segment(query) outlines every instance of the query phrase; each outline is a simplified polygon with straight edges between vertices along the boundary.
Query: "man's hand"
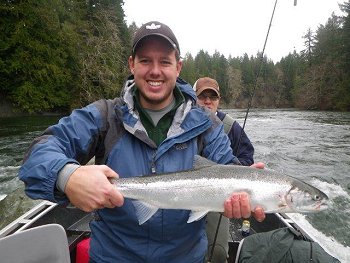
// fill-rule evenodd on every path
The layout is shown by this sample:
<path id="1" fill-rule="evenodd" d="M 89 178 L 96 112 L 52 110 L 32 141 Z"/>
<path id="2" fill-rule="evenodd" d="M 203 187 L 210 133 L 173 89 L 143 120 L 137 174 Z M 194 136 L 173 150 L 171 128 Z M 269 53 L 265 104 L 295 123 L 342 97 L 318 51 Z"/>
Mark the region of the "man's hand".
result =
<path id="1" fill-rule="evenodd" d="M 258 222 L 262 222 L 265 218 L 265 214 L 262 208 L 260 207 L 256 207 L 252 213 L 252 210 L 250 204 L 249 196 L 246 192 L 243 192 L 239 193 L 233 193 L 231 197 L 225 201 L 224 208 L 225 208 L 224 212 L 224 216 L 230 218 L 249 218 L 252 214 Z"/>
<path id="2" fill-rule="evenodd" d="M 75 206 L 87 212 L 90 212 L 97 209 L 105 208 L 113 208 L 117 206 L 122 206 L 124 201 L 123 195 L 118 191 L 114 184 L 113 184 L 107 179 L 112 178 L 118 178 L 118 174 L 113 171 L 112 169 L 105 165 L 88 165 L 79 167 L 70 177 L 65 188 L 65 192 L 71 203 Z"/>
<path id="3" fill-rule="evenodd" d="M 225 201 L 224 206 L 224 216 L 230 218 L 237 218 L 235 219 L 244 218 L 249 218 L 252 214 L 258 222 L 262 222 L 265 218 L 265 214 L 262 208 L 261 207 L 257 207 L 252 211 L 250 204 L 250 200 L 248 194 L 244 192 L 239 192 L 241 193 L 233 193 L 231 197 Z M 264 169 L 266 165 L 262 162 L 258 162 L 253 164 L 250 166 L 259 169 Z"/>
<path id="4" fill-rule="evenodd" d="M 265 164 L 262 162 L 258 162 L 251 165 L 251 167 L 254 167 L 260 169 L 264 169 L 265 168 Z"/>

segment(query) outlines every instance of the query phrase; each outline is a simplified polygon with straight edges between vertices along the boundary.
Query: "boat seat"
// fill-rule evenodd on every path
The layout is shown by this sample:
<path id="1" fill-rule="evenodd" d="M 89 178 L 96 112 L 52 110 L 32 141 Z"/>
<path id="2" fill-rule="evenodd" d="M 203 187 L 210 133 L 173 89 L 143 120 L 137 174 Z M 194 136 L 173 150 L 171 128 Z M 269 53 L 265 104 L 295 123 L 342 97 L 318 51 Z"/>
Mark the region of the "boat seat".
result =
<path id="1" fill-rule="evenodd" d="M 0 248 L 1 262 L 4 263 L 58 263 L 70 263 L 70 258 L 68 244 L 65 230 L 60 224 L 48 224 L 21 231 L 0 239 Z"/>

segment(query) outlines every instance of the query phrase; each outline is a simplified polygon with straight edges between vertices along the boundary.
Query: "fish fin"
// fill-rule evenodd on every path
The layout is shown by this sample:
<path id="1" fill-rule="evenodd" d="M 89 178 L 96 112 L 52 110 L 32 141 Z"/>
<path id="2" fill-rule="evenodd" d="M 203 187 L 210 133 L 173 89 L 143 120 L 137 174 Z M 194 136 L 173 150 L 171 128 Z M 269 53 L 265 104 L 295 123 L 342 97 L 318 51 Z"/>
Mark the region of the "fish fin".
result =
<path id="1" fill-rule="evenodd" d="M 158 211 L 158 207 L 154 206 L 144 202 L 138 201 L 132 201 L 133 204 L 135 208 L 135 212 L 139 222 L 139 225 L 141 225 L 147 221 Z"/>
<path id="2" fill-rule="evenodd" d="M 195 221 L 197 221 L 203 218 L 209 211 L 191 211 L 190 215 L 188 219 L 187 223 L 191 223 Z"/>
<path id="3" fill-rule="evenodd" d="M 210 167 L 214 165 L 216 165 L 218 164 L 214 162 L 201 156 L 197 155 L 195 155 L 194 158 L 194 163 L 193 168 L 195 169 L 199 169 L 207 167 Z"/>

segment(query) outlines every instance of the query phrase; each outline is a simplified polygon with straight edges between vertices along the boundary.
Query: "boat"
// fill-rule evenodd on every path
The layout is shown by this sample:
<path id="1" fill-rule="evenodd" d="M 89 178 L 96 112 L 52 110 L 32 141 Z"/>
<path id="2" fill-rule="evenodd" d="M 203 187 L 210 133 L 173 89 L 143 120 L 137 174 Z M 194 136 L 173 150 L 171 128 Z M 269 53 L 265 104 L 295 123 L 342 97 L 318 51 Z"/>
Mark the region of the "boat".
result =
<path id="1" fill-rule="evenodd" d="M 63 206 L 47 201 L 43 201 L 5 227 L 0 232 L 0 247 L 1 245 L 1 240 L 19 234 L 19 233 L 33 230 L 41 226 L 53 224 L 60 225 L 64 231 L 67 242 L 67 246 L 71 263 L 88 262 L 82 258 L 86 257 L 87 251 L 86 243 L 89 241 L 90 232 L 89 223 L 93 217 L 92 213 L 88 213 L 72 206 Z M 262 222 L 256 222 L 253 218 L 249 220 L 251 225 L 250 232 L 252 234 L 266 232 L 286 227 L 293 229 L 302 234 L 304 240 L 312 241 L 310 236 L 286 214 L 282 213 L 276 213 L 274 214 L 266 214 L 266 219 Z M 240 242 L 243 238 L 241 230 L 242 220 L 236 219 L 230 219 L 230 226 L 229 255 L 228 263 L 234 263 Z"/>

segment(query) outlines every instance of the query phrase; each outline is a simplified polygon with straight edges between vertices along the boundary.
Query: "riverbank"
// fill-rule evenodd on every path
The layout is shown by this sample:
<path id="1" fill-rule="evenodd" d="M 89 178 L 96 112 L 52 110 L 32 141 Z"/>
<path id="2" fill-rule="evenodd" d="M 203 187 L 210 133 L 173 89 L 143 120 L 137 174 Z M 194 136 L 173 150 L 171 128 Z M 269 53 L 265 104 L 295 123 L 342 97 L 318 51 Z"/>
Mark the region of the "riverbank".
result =
<path id="1" fill-rule="evenodd" d="M 15 117 L 38 116 L 64 116 L 70 114 L 67 112 L 49 112 L 35 113 L 31 114 L 24 112 L 22 112 L 17 109 L 9 102 L 3 99 L 0 99 L 0 118 Z M 245 101 L 235 102 L 232 101 L 228 103 L 222 102 L 224 101 L 220 102 L 220 105 L 219 110 L 233 109 L 240 110 L 246 110 L 247 106 L 248 106 L 248 102 L 244 100 Z M 316 110 L 317 112 L 317 109 L 310 109 L 294 108 L 289 105 L 285 104 L 287 105 L 281 105 L 281 106 L 277 108 L 265 107 L 261 105 L 255 106 L 251 108 L 260 109 L 279 109 L 281 110 L 286 109 L 303 110 L 312 111 Z M 255 105 L 254 102 L 253 105 Z M 333 111 L 328 111 L 331 112 Z"/>
<path id="2" fill-rule="evenodd" d="M 3 99 L 0 99 L 0 118 L 20 117 L 35 116 L 61 116 L 68 115 L 68 113 L 62 112 L 50 112 L 32 113 L 32 114 L 25 112 L 23 112 L 15 108 L 10 102 Z"/>
<path id="3" fill-rule="evenodd" d="M 3 99 L 0 99 L 0 118 L 5 117 L 12 117 L 23 116 L 23 112 L 21 112 L 15 109 L 11 103 Z"/>

